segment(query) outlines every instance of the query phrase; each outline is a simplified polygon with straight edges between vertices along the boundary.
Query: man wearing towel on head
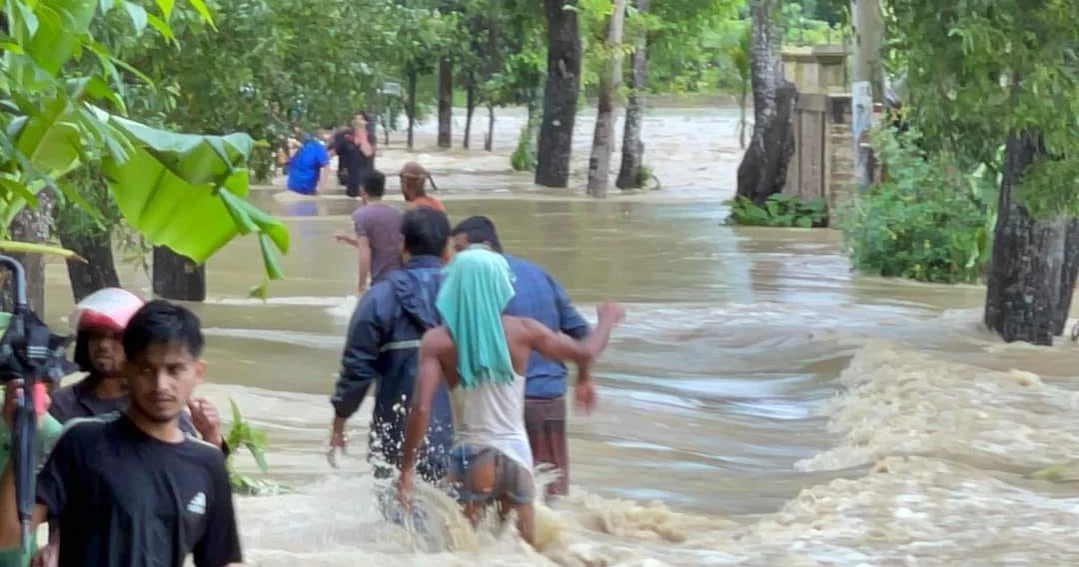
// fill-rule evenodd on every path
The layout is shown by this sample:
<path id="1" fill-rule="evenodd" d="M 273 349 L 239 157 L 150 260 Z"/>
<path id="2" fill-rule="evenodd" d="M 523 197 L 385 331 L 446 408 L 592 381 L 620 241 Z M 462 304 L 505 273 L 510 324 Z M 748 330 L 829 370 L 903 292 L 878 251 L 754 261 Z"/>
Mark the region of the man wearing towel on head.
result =
<path id="1" fill-rule="evenodd" d="M 503 521 L 511 511 L 516 511 L 519 534 L 531 544 L 534 537 L 533 510 L 534 487 L 532 455 L 524 419 L 525 371 L 533 349 L 549 359 L 575 362 L 585 376 L 589 366 L 606 347 L 612 329 L 625 315 L 619 305 L 605 302 L 598 309 L 598 322 L 595 332 L 581 342 L 554 332 L 535 320 L 502 314 L 514 293 L 512 273 L 504 257 L 483 245 L 476 245 L 457 254 L 445 269 L 445 276 L 435 304 L 444 324 L 425 332 L 420 347 L 415 390 L 406 424 L 398 490 L 401 501 L 407 506 L 418 452 L 426 432 L 436 394 L 444 383 L 448 387 L 454 422 L 454 445 L 450 455 L 450 477 L 466 515 L 475 523 L 489 504 L 496 504 Z"/>

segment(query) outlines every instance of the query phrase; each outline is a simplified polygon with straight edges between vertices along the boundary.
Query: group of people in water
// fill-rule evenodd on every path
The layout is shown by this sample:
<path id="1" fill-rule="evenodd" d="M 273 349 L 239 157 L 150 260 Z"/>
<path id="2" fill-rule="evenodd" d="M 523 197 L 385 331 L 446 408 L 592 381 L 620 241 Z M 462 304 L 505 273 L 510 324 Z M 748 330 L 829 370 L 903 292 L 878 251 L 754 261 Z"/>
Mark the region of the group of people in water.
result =
<path id="1" fill-rule="evenodd" d="M 492 505 L 504 520 L 515 512 L 520 536 L 532 543 L 536 463 L 558 469 L 558 480 L 546 486 L 548 499 L 568 493 L 569 468 L 566 426 L 567 361 L 576 365 L 575 402 L 590 411 L 597 397 L 589 370 L 625 313 L 618 304 L 602 303 L 593 329 L 576 310 L 561 285 L 540 266 L 504 252 L 493 221 L 481 216 L 467 218 L 452 228 L 441 201 L 426 194 L 427 170 L 411 161 L 399 173 L 406 211 L 384 202 L 386 176 L 371 167 L 364 171 L 357 194 L 362 203 L 353 214 L 354 234 L 336 237 L 358 250 L 358 305 L 352 315 L 331 402 L 334 411 L 327 455 L 332 465 L 347 442 L 346 425 L 374 386 L 375 405 L 369 430 L 369 460 L 377 478 L 398 480 L 379 497 L 387 519 L 400 518 L 391 511 L 410 506 L 415 476 L 454 495 L 474 522 Z M 209 401 L 193 396 L 207 368 L 201 357 L 204 341 L 198 318 L 183 306 L 160 300 L 145 302 L 123 289 L 100 290 L 80 302 L 70 319 L 77 336 L 73 362 L 88 375 L 79 382 L 48 392 L 39 420 L 45 463 L 38 475 L 32 527 L 49 522 L 49 541 L 32 559 L 37 565 L 184 565 L 190 555 L 198 567 L 222 567 L 243 562 L 218 411 Z M 0 476 L 0 549 L 0 566 L 28 564 L 32 558 L 18 547 L 20 530 L 10 463 Z M 28 394 L 17 379 L 6 386 L 2 417 L 9 428 L 17 399 Z"/>
<path id="2" fill-rule="evenodd" d="M 297 127 L 278 154 L 278 163 L 287 175 L 286 186 L 289 190 L 304 195 L 317 195 L 326 185 L 328 178 L 325 174 L 334 155 L 338 158 L 337 178 L 349 197 L 358 198 L 362 181 L 373 168 L 376 150 L 376 138 L 373 127 L 363 110 L 354 114 L 350 126 L 334 132 L 331 128 L 322 128 L 314 133 L 308 133 Z"/>

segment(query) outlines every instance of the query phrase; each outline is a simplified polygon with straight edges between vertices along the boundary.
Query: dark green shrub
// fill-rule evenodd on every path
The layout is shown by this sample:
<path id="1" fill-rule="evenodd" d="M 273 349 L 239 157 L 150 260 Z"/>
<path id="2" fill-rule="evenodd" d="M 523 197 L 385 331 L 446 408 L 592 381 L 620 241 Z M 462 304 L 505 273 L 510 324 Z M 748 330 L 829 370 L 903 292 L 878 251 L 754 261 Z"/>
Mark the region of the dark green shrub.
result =
<path id="1" fill-rule="evenodd" d="M 960 166 L 952 156 L 945 154 L 928 156 L 918 149 L 918 132 L 897 133 L 890 128 L 875 133 L 873 143 L 877 157 L 885 167 L 886 179 L 843 206 L 839 215 L 844 244 L 854 270 L 883 277 L 902 277 L 929 282 L 977 282 L 990 256 L 998 180 L 984 165 L 973 172 Z"/>
<path id="2" fill-rule="evenodd" d="M 802 201 L 794 196 L 776 193 L 768 197 L 762 206 L 755 205 L 752 200 L 740 196 L 736 197 L 731 204 L 730 214 L 727 220 L 728 224 L 755 226 L 811 228 L 827 226 L 828 218 L 827 203 L 821 199 Z"/>

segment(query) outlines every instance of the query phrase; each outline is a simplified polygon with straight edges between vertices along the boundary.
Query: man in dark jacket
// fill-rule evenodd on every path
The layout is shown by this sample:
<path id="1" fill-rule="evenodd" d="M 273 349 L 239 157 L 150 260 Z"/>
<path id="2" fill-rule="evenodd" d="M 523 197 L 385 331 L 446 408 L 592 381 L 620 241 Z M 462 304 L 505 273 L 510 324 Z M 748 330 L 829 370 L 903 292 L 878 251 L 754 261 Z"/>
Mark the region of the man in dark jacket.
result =
<path id="1" fill-rule="evenodd" d="M 331 400 L 335 411 L 328 455 L 331 464 L 335 464 L 335 452 L 346 447 L 344 431 L 346 420 L 356 413 L 372 385 L 377 384 L 377 393 L 369 437 L 371 458 L 377 478 L 388 478 L 395 474 L 401 455 L 405 419 L 413 391 L 420 340 L 425 331 L 440 324 L 435 302 L 442 278 L 442 254 L 448 242 L 450 227 L 446 214 L 427 207 L 419 207 L 405 213 L 402 220 L 402 246 L 406 259 L 403 267 L 370 287 L 361 299 L 351 319 L 340 370 Z M 434 401 L 426 445 L 422 450 L 417 471 L 426 482 L 437 482 L 444 478 L 453 436 L 452 416 L 448 394 L 443 384 Z"/>

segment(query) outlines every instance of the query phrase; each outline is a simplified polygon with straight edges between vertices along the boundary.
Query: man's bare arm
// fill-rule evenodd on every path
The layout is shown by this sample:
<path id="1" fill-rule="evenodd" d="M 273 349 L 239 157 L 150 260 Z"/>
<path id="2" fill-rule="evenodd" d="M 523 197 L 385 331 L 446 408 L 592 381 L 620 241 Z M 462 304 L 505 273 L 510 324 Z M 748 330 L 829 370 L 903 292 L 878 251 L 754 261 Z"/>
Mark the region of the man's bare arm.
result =
<path id="1" fill-rule="evenodd" d="M 439 344 L 438 329 L 425 333 L 419 350 L 417 368 L 417 378 L 407 419 L 401 465 L 403 471 L 411 471 L 415 466 L 416 457 L 419 447 L 423 440 L 429 421 L 432 402 L 442 376 L 442 369 L 438 358 Z"/>
<path id="2" fill-rule="evenodd" d="M 573 362 L 584 369 L 606 348 L 611 332 L 624 316 L 624 312 L 618 304 L 605 303 L 598 307 L 598 321 L 595 331 L 583 340 L 576 340 L 566 335 L 555 333 L 535 320 L 527 319 L 522 320 L 532 336 L 531 347 L 545 357 L 554 360 Z"/>
<path id="3" fill-rule="evenodd" d="M 370 271 L 371 253 L 368 237 L 357 237 L 355 246 L 358 252 L 358 289 L 362 290 L 366 289 L 367 284 Z"/>

